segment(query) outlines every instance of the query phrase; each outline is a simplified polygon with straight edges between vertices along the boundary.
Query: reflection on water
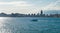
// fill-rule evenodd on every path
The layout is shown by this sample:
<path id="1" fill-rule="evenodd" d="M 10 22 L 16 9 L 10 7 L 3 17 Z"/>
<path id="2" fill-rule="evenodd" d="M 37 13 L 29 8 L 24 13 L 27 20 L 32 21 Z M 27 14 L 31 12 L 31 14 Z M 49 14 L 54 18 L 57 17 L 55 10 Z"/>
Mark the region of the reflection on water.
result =
<path id="1" fill-rule="evenodd" d="M 28 17 L 21 17 L 19 18 L 15 17 L 17 18 L 13 17 L 12 18 L 10 17 L 11 18 L 7 17 L 0 17 L 0 33 L 60 33 L 60 18 L 42 18 L 36 17 L 38 18 Z M 37 19 L 39 20 L 35 22 L 31 21 L 33 19 Z"/>

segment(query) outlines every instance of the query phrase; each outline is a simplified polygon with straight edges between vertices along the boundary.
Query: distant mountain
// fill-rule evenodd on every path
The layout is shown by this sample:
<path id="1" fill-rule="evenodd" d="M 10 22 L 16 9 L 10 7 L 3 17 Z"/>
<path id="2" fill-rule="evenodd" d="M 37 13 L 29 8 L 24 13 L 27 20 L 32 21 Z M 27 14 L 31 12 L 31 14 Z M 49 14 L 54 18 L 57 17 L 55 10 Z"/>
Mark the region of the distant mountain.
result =
<path id="1" fill-rule="evenodd" d="M 47 10 L 43 11 L 44 13 L 45 14 L 60 14 L 60 10 Z"/>

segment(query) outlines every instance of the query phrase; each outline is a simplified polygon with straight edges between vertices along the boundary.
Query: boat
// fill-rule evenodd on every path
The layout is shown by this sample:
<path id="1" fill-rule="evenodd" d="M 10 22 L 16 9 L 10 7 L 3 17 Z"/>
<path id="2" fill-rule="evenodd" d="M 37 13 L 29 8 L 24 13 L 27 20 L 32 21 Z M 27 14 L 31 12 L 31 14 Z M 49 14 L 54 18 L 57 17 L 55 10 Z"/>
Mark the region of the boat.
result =
<path id="1" fill-rule="evenodd" d="M 32 19 L 32 21 L 38 21 L 38 19 Z"/>

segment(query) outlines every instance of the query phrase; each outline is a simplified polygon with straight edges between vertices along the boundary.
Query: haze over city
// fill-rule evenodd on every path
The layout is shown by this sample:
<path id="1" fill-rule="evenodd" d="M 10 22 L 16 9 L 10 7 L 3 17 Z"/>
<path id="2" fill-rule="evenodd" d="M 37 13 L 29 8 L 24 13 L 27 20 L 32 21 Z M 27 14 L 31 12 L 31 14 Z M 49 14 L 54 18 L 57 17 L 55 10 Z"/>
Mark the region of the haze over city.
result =
<path id="1" fill-rule="evenodd" d="M 0 0 L 0 14 L 1 12 L 8 13 L 20 13 L 24 14 L 33 13 L 37 13 L 41 11 L 39 10 L 44 10 L 42 11 L 49 10 L 60 10 L 60 0 Z"/>

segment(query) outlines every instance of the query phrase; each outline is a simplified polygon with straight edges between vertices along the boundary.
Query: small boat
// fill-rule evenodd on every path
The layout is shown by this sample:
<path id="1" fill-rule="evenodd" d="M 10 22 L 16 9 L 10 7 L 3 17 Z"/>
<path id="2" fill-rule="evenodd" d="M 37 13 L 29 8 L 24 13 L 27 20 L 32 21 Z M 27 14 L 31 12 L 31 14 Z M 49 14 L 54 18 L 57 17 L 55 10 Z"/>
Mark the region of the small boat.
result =
<path id="1" fill-rule="evenodd" d="M 38 21 L 38 19 L 34 19 L 31 21 Z"/>

